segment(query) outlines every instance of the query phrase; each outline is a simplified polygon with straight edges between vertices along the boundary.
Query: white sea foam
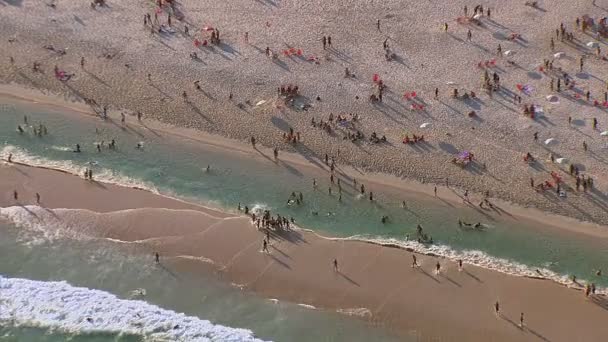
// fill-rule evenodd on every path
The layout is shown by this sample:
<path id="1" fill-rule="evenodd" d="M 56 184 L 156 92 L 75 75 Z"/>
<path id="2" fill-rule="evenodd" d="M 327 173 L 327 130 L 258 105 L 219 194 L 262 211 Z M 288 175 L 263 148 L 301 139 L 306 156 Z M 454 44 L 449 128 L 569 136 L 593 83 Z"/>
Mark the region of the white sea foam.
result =
<path id="1" fill-rule="evenodd" d="M 308 309 L 315 310 L 316 308 L 315 306 L 307 304 L 299 303 L 297 305 Z"/>
<path id="2" fill-rule="evenodd" d="M 26 150 L 12 145 L 6 145 L 0 151 L 0 155 L 5 156 L 12 152 L 13 157 L 13 161 L 33 166 L 48 168 L 64 171 L 76 175 L 82 175 L 86 167 L 97 164 L 97 162 L 91 162 L 84 165 L 78 165 L 69 160 L 54 160 L 32 154 Z M 134 187 L 148 190 L 154 193 L 159 194 L 158 190 L 152 185 L 138 179 L 124 175 L 118 172 L 102 167 L 97 167 L 94 172 L 94 176 L 95 180 L 106 182 L 127 187 Z M 63 149 L 65 147 L 53 146 L 53 149 Z"/>
<path id="3" fill-rule="evenodd" d="M 0 323 L 21 326 L 36 326 L 70 332 L 118 332 L 142 335 L 152 340 L 187 341 L 230 341 L 234 342 L 249 341 L 259 341 L 250 330 L 234 328 L 217 325 L 205 320 L 168 310 L 137 300 L 124 300 L 104 291 L 72 286 L 66 282 L 46 282 L 0 276 L 0 290 L 2 294 L 0 316 Z"/>
<path id="4" fill-rule="evenodd" d="M 370 310 L 366 308 L 351 308 L 349 309 L 337 309 L 336 311 L 339 313 L 350 316 L 356 316 L 360 317 L 371 318 L 372 314 Z"/>

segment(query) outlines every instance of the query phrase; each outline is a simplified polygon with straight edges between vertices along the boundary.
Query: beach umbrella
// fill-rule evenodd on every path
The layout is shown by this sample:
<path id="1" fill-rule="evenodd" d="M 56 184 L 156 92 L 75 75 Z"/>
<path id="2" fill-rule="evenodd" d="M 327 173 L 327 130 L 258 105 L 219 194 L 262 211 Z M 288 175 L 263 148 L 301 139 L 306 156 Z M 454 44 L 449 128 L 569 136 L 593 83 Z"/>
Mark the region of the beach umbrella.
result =
<path id="1" fill-rule="evenodd" d="M 482 16 L 482 14 L 478 14 L 480 13 L 476 14 L 472 17 L 475 19 L 479 20 Z"/>
<path id="2" fill-rule="evenodd" d="M 557 158 L 556 161 L 557 163 L 562 164 L 566 163 L 568 160 L 565 158 Z"/>
<path id="3" fill-rule="evenodd" d="M 421 123 L 420 128 L 426 128 L 430 126 L 432 124 L 430 123 L 426 122 L 422 124 Z"/>
<path id="4" fill-rule="evenodd" d="M 546 97 L 547 101 L 554 103 L 560 102 L 559 101 L 559 100 L 558 96 L 554 95 L 549 95 Z"/>
<path id="5" fill-rule="evenodd" d="M 547 145 L 553 144 L 557 143 L 557 140 L 553 138 L 550 138 L 544 141 L 546 142 L 543 142 Z"/>
<path id="6" fill-rule="evenodd" d="M 608 136 L 608 131 L 604 131 L 599 134 L 602 136 Z"/>
<path id="7" fill-rule="evenodd" d="M 213 31 L 214 29 L 215 28 L 208 26 L 203 27 L 203 30 L 206 31 Z"/>
<path id="8" fill-rule="evenodd" d="M 565 55 L 565 53 L 563 52 L 558 52 L 554 54 L 554 58 L 559 59 L 563 58 Z"/>
<path id="9" fill-rule="evenodd" d="M 504 55 L 507 56 L 512 56 L 516 54 L 516 52 L 512 50 L 508 50 L 504 52 Z"/>
<path id="10" fill-rule="evenodd" d="M 257 106 L 264 105 L 262 104 L 266 103 L 266 100 L 261 100 L 257 102 L 256 105 Z"/>
<path id="11" fill-rule="evenodd" d="M 596 42 L 588 42 L 586 45 L 587 47 L 592 48 L 596 48 L 599 44 Z"/>

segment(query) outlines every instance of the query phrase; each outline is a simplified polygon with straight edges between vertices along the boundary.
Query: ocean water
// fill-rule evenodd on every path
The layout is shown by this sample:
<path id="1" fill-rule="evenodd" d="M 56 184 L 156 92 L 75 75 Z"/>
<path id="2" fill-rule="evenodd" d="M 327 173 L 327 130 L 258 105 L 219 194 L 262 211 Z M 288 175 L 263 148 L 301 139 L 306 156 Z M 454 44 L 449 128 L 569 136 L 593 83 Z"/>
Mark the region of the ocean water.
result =
<path id="1" fill-rule="evenodd" d="M 568 276 L 575 274 L 579 279 L 592 281 L 601 287 L 608 286 L 608 280 L 594 276 L 595 270 L 608 266 L 608 243 L 601 240 L 548 228 L 542 225 L 511 217 L 505 212 L 500 219 L 491 218 L 482 211 L 448 204 L 423 195 L 404 193 L 398 197 L 375 192 L 376 202 L 370 202 L 347 184 L 343 184 L 342 202 L 337 201 L 337 187 L 333 187 L 333 196 L 328 195 L 329 179 L 318 179 L 318 190 L 312 189 L 312 176 L 291 165 L 252 157 L 238 153 L 227 153 L 191 140 L 149 130 L 136 131 L 117 123 L 28 106 L 11 104 L 5 105 L 0 120 L 0 153 L 4 158 L 11 152 L 15 160 L 33 165 L 53 167 L 80 174 L 86 166 L 93 169 L 96 179 L 125 185 L 142 187 L 156 192 L 234 211 L 238 203 L 254 208 L 266 208 L 280 214 L 294 217 L 298 226 L 342 239 L 363 239 L 409 247 L 424 253 L 432 253 L 512 274 L 531 276 L 542 276 L 568 284 Z M 32 134 L 32 127 L 26 127 L 26 134 L 17 134 L 16 127 L 23 124 L 23 115 L 28 116 L 29 125 L 45 124 L 50 134 L 40 138 Z M 407 236 L 415 236 L 416 224 L 422 224 L 426 233 L 433 237 L 435 244 L 427 245 L 408 240 Z M 467 222 L 483 222 L 483 231 L 462 230 L 456 223 L 459 218 Z M 95 142 L 116 140 L 118 148 L 115 152 L 104 148 L 101 153 L 96 151 Z M 304 204 L 299 206 L 289 206 L 287 200 L 292 191 L 303 192 Z M 76 143 L 81 145 L 82 153 L 72 153 Z M 384 214 L 391 218 L 385 225 L 379 221 Z M 407 210 L 400 207 L 401 200 L 408 202 Z M 144 145 L 143 149 L 134 148 L 139 141 Z"/>
<path id="2" fill-rule="evenodd" d="M 122 247 L 104 240 L 40 240 L 37 234 L 0 220 L 0 299 L 2 306 L 0 313 L 0 341 L 238 341 L 367 341 L 371 340 L 392 341 L 398 340 L 380 329 L 341 314 L 308 309 L 293 304 L 273 301 L 249 295 L 209 277 L 175 274 L 169 269 L 155 264 L 150 256 L 125 251 Z"/>

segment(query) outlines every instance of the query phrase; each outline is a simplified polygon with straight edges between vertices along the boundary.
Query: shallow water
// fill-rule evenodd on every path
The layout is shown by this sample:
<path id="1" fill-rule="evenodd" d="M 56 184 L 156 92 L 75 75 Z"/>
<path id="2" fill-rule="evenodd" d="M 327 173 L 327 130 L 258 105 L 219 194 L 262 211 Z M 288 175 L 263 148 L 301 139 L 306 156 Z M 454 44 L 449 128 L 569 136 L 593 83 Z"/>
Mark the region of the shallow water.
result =
<path id="1" fill-rule="evenodd" d="M 136 185 L 174 196 L 232 210 L 240 203 L 244 206 L 264 208 L 295 218 L 298 225 L 336 236 L 361 238 L 401 244 L 425 252 L 432 252 L 510 273 L 535 276 L 538 268 L 545 276 L 566 282 L 567 275 L 575 274 L 580 279 L 589 279 L 599 285 L 608 286 L 608 280 L 594 277 L 595 270 L 608 264 L 607 242 L 544 227 L 536 223 L 510 218 L 506 212 L 501 220 L 491 219 L 482 211 L 440 202 L 428 196 L 404 193 L 399 199 L 376 192 L 376 201 L 372 203 L 358 195 L 352 187 L 344 183 L 342 203 L 337 200 L 338 187 L 333 185 L 333 196 L 328 195 L 329 179 L 318 179 L 318 191 L 312 190 L 312 178 L 291 165 L 256 159 L 241 153 L 228 153 L 187 139 L 147 130 L 137 131 L 111 122 L 22 105 L 4 105 L 5 110 L 0 118 L 0 137 L 3 143 L 1 154 L 14 153 L 15 159 L 31 164 L 51 166 L 79 173 L 86 167 L 92 167 L 97 179 L 128 185 Z M 42 137 L 33 136 L 31 127 L 23 134 L 18 134 L 15 129 L 27 113 L 29 125 L 43 123 L 48 127 L 50 135 Z M 433 237 L 435 245 L 427 246 L 406 240 L 406 235 L 415 236 L 415 228 L 418 223 L 422 224 L 426 233 Z M 483 232 L 460 230 L 456 223 L 459 217 L 468 222 L 483 222 L 486 227 Z M 116 138 L 118 148 L 115 152 L 104 147 L 101 152 L 96 152 L 95 143 Z M 292 191 L 303 192 L 304 205 L 287 206 L 287 200 Z M 77 142 L 81 145 L 82 153 L 71 152 Z M 391 218 L 385 225 L 379 221 L 384 214 Z M 408 210 L 400 207 L 401 200 L 407 200 Z M 138 142 L 143 142 L 144 150 L 135 148 Z M 210 164 L 210 172 L 204 170 Z"/>
<path id="2" fill-rule="evenodd" d="M 154 264 L 151 256 L 138 253 L 125 253 L 125 249 L 105 241 L 90 241 L 56 240 L 51 243 L 38 240 L 36 235 L 0 221 L 0 276 L 0 286 L 7 286 L 7 282 L 13 279 L 28 279 L 45 281 L 44 285 L 61 293 L 66 304 L 82 296 L 86 302 L 93 303 L 98 301 L 113 308 L 108 312 L 102 310 L 103 306 L 98 303 L 93 311 L 86 308 L 88 304 L 73 306 L 65 314 L 44 292 L 35 297 L 33 292 L 27 296 L 28 302 L 33 307 L 21 314 L 32 316 L 30 320 L 20 320 L 21 326 L 0 320 L 0 341 L 137 341 L 152 340 L 150 336 L 145 337 L 141 334 L 106 331 L 86 331 L 86 317 L 111 321 L 124 305 L 106 298 L 112 293 L 123 299 L 140 299 L 162 308 L 209 320 L 215 324 L 250 329 L 261 339 L 280 341 L 367 341 L 371 340 L 392 341 L 396 339 L 379 329 L 369 326 L 364 322 L 333 313 L 305 309 L 294 304 L 277 303 L 250 295 L 206 276 L 189 277 L 174 274 L 168 269 Z M 159 321 L 185 323 L 167 319 L 167 314 L 146 316 L 144 304 L 132 304 L 150 324 L 160 325 Z M 51 307 L 53 315 L 44 315 L 45 321 L 34 320 L 32 314 L 37 309 L 46 314 Z M 98 289 L 108 292 L 95 293 L 91 290 L 76 292 L 74 286 Z M 49 281 L 66 280 L 70 285 L 49 285 Z M 246 334 L 238 333 L 233 341 L 245 341 Z M 145 289 L 145 296 L 139 296 L 135 290 Z M 73 322 L 72 318 L 84 320 L 79 326 Z M 40 284 L 33 287 L 41 291 Z"/>

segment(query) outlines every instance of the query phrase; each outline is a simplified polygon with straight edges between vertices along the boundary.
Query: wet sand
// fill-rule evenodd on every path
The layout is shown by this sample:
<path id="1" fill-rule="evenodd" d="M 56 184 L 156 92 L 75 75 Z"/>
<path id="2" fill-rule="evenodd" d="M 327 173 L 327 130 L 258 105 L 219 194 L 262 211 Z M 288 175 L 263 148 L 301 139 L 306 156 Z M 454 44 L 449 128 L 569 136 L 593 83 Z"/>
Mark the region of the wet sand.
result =
<path id="1" fill-rule="evenodd" d="M 15 205 L 12 196 L 13 187 L 19 191 L 20 205 L 35 204 L 35 192 L 41 192 L 43 208 L 29 208 L 41 220 L 59 223 L 71 231 L 84 222 L 88 228 L 83 234 L 123 241 L 125 248 L 133 248 L 133 253 L 160 251 L 162 264 L 173 272 L 212 272 L 222 279 L 260 296 L 310 305 L 327 310 L 342 310 L 361 315 L 365 319 L 404 335 L 420 336 L 420 340 L 467 341 L 602 341 L 608 332 L 603 322 L 608 318 L 608 300 L 601 296 L 586 299 L 581 291 L 569 289 L 549 281 L 510 276 L 467 265 L 461 273 L 454 262 L 418 254 L 419 268 L 411 268 L 412 257 L 409 251 L 360 242 L 327 239 L 310 232 L 300 231 L 273 233 L 269 254 L 261 252 L 263 234 L 253 227 L 248 217 L 238 216 L 156 195 L 146 191 L 90 182 L 75 176 L 51 170 L 5 164 L 0 167 L 0 207 Z M 517 328 L 520 312 L 525 312 L 525 329 Z M 501 305 L 501 318 L 493 313 L 493 304 L 498 300 Z M 436 276 L 433 271 L 437 260 L 442 264 L 442 273 Z M 339 273 L 333 270 L 332 262 L 335 257 L 339 263 Z"/>

